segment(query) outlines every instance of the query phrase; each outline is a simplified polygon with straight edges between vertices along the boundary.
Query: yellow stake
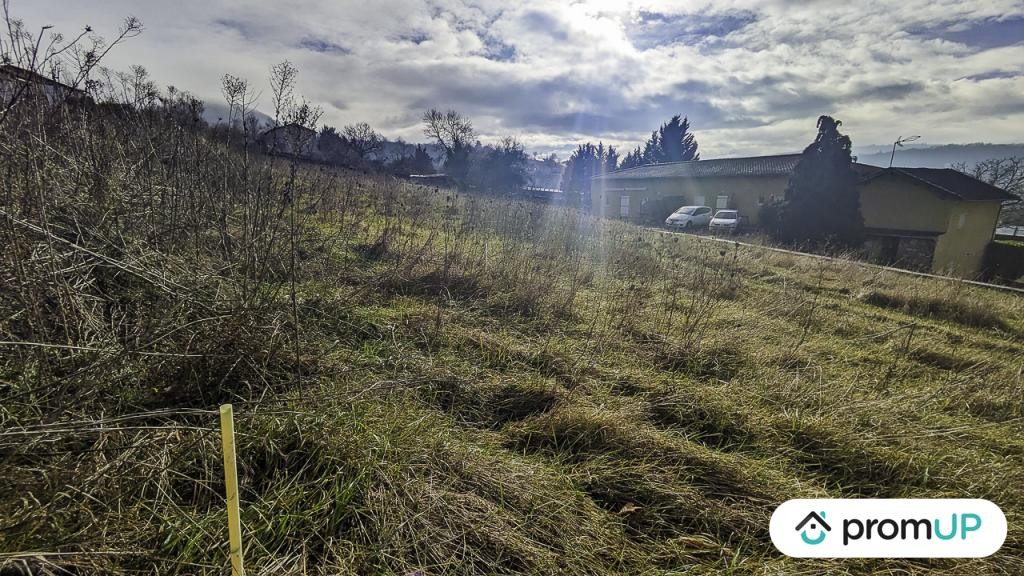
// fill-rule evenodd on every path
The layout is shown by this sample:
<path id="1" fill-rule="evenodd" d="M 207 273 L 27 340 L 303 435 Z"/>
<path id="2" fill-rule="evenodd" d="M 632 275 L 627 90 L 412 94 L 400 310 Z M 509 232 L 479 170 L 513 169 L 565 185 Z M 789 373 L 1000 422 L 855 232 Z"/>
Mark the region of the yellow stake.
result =
<path id="1" fill-rule="evenodd" d="M 230 554 L 233 576 L 244 576 L 239 504 L 232 406 L 231 404 L 225 404 L 220 407 L 221 431 L 223 450 L 228 519 Z"/>

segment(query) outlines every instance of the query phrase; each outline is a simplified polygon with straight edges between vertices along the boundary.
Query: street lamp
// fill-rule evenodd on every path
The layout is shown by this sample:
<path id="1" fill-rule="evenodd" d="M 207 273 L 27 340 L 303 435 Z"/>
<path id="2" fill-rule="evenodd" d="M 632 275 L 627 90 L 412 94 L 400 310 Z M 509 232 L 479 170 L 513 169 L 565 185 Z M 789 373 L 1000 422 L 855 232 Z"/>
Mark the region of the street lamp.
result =
<path id="1" fill-rule="evenodd" d="M 919 134 L 914 136 L 899 137 L 894 143 L 889 165 L 890 169 L 892 166 L 897 145 L 902 148 L 904 143 L 914 141 L 920 138 Z"/>

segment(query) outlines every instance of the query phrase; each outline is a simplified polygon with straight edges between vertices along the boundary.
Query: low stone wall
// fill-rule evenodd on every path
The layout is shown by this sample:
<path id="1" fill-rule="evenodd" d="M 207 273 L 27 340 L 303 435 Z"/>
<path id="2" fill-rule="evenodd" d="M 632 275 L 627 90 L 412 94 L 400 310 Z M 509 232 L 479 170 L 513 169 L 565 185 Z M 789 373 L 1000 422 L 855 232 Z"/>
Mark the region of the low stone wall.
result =
<path id="1" fill-rule="evenodd" d="M 923 238 L 892 236 L 873 236 L 866 240 L 863 247 L 869 261 L 879 264 L 898 267 L 909 270 L 928 272 L 932 270 L 935 247 L 935 240 L 931 238 Z"/>

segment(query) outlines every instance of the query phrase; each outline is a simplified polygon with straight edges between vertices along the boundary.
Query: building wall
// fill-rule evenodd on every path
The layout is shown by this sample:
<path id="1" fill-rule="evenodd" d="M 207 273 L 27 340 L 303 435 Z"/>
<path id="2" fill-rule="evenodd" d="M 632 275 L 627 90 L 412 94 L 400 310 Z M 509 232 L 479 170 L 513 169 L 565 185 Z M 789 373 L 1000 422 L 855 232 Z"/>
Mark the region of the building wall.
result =
<path id="1" fill-rule="evenodd" d="M 866 227 L 941 233 L 946 231 L 950 212 L 955 202 L 943 199 L 926 187 L 907 180 L 889 175 L 884 175 L 860 184 L 861 211 Z"/>
<path id="2" fill-rule="evenodd" d="M 957 202 L 950 212 L 947 232 L 938 238 L 933 265 L 935 271 L 956 276 L 971 278 L 979 277 L 982 271 L 986 247 L 992 240 L 999 213 L 1001 203 L 997 201 L 987 202 Z"/>
<path id="3" fill-rule="evenodd" d="M 593 185 L 592 200 L 595 213 L 603 217 L 616 218 L 623 217 L 620 209 L 622 196 L 629 196 L 629 220 L 637 220 L 645 199 L 650 207 L 656 199 L 676 198 L 674 209 L 686 205 L 705 205 L 717 210 L 719 196 L 726 196 L 726 208 L 738 210 L 747 224 L 756 224 L 760 204 L 783 197 L 788 181 L 788 176 L 767 177 L 674 178 L 615 180 L 599 180 Z M 663 220 L 668 214 L 660 216 Z"/>
<path id="4" fill-rule="evenodd" d="M 981 202 L 968 202 L 942 198 L 922 184 L 891 175 L 885 175 L 861 184 L 861 209 L 866 227 L 935 232 L 941 233 L 936 239 L 931 271 L 969 278 L 977 277 L 982 269 L 986 247 L 992 239 L 1001 203 L 997 201 Z"/>

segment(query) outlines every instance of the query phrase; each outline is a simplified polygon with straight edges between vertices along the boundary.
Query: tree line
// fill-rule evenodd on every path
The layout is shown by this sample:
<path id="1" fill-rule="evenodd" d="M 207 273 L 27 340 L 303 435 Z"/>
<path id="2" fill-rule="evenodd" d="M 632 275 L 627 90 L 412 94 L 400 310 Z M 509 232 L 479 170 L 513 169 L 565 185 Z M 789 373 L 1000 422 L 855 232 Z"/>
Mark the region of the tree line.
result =
<path id="1" fill-rule="evenodd" d="M 603 141 L 595 145 L 589 142 L 579 145 L 567 161 L 562 180 L 562 189 L 568 192 L 581 195 L 586 203 L 590 198 L 592 177 L 617 170 L 661 163 L 699 160 L 698 143 L 690 128 L 688 118 L 677 114 L 668 121 L 652 132 L 648 139 L 620 160 L 618 152 L 614 146 L 604 146 Z"/>

